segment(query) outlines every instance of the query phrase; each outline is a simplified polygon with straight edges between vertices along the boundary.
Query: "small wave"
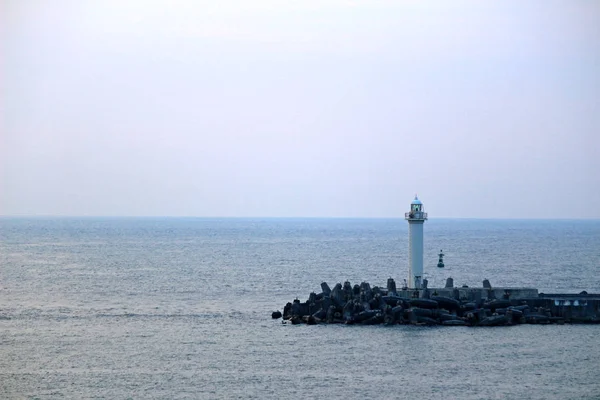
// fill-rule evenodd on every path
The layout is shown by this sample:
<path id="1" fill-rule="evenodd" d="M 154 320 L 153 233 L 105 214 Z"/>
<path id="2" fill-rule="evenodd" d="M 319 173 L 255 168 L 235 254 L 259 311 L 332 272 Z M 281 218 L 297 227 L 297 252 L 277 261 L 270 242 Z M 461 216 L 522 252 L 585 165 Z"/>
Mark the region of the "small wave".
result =
<path id="1" fill-rule="evenodd" d="M 92 317 L 101 318 L 143 318 L 166 319 L 192 319 L 196 318 L 201 319 L 209 319 L 222 318 L 225 316 L 221 313 L 188 313 L 184 314 L 170 313 L 160 314 L 138 313 L 109 314 L 106 313 L 102 313 L 100 314 L 96 314 Z"/>

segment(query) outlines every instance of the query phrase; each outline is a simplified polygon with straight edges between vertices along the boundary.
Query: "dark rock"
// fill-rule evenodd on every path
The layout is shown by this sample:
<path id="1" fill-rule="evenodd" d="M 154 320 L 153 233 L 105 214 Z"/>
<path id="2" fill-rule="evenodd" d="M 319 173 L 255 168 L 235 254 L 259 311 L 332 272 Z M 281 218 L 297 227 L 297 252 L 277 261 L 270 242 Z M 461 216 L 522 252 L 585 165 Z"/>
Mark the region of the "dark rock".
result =
<path id="1" fill-rule="evenodd" d="M 522 312 L 517 310 L 512 309 L 508 308 L 505 315 L 509 323 L 516 324 L 525 322 Z"/>
<path id="2" fill-rule="evenodd" d="M 388 296 L 397 296 L 397 290 L 395 281 L 390 276 L 387 281 L 387 286 Z"/>
<path id="3" fill-rule="evenodd" d="M 434 300 L 428 299 L 420 299 L 416 298 L 418 299 L 410 299 L 409 302 L 411 306 L 422 308 L 429 308 L 431 309 L 438 308 L 438 302 Z"/>
<path id="4" fill-rule="evenodd" d="M 336 306 L 342 308 L 345 303 L 344 295 L 341 283 L 337 283 L 332 290 L 330 296 L 331 300 L 333 301 Z"/>
<path id="5" fill-rule="evenodd" d="M 382 296 L 378 294 L 378 295 L 375 296 L 375 300 L 377 300 L 379 309 L 382 310 L 386 309 L 388 306 L 384 299 L 382 298 L 385 296 Z"/>
<path id="6" fill-rule="evenodd" d="M 354 307 L 354 303 L 350 301 L 348 301 L 344 306 L 342 314 L 342 316 L 345 322 L 353 321 Z"/>
<path id="7" fill-rule="evenodd" d="M 278 319 L 282 317 L 282 313 L 280 311 L 276 311 L 272 313 L 272 319 Z"/>
<path id="8" fill-rule="evenodd" d="M 443 322 L 444 321 L 456 320 L 460 320 L 460 318 L 458 316 L 450 314 L 439 314 L 438 318 Z"/>
<path id="9" fill-rule="evenodd" d="M 361 324 L 366 325 L 371 325 L 380 324 L 384 322 L 384 317 L 381 313 L 377 312 L 374 316 L 368 319 L 362 321 Z"/>
<path id="10" fill-rule="evenodd" d="M 386 325 L 392 325 L 397 323 L 397 316 L 394 314 L 386 314 L 385 316 L 384 314 L 384 319 L 383 323 Z"/>
<path id="11" fill-rule="evenodd" d="M 326 322 L 329 323 L 333 323 L 333 321 L 335 317 L 335 306 L 331 305 L 328 309 L 326 315 Z"/>
<path id="12" fill-rule="evenodd" d="M 368 310 L 370 311 L 364 311 L 356 315 L 355 314 L 354 321 L 357 322 L 361 322 L 369 319 L 373 317 L 378 314 L 378 312 L 373 310 Z"/>
<path id="13" fill-rule="evenodd" d="M 371 306 L 369 302 L 362 302 L 361 305 L 364 311 L 371 311 Z"/>
<path id="14" fill-rule="evenodd" d="M 513 316 L 518 317 L 524 316 L 523 315 L 523 311 L 520 310 L 513 307 L 509 307 L 507 310 L 507 314 L 509 311 Z"/>
<path id="15" fill-rule="evenodd" d="M 385 302 L 387 304 L 393 307 L 399 304 L 402 304 L 402 298 L 401 298 L 397 296 L 389 295 L 387 296 L 382 296 L 382 298 Z"/>
<path id="16" fill-rule="evenodd" d="M 379 295 L 383 295 L 384 294 L 381 289 L 380 287 L 376 286 L 375 285 L 372 289 L 373 296 Z"/>
<path id="17" fill-rule="evenodd" d="M 283 317 L 285 319 L 289 319 L 291 316 L 292 303 L 288 302 L 285 306 L 284 308 Z"/>
<path id="18" fill-rule="evenodd" d="M 477 321 L 477 317 L 475 312 L 473 311 L 474 312 L 469 312 L 465 314 L 465 318 L 468 323 L 472 325 L 476 323 Z"/>
<path id="19" fill-rule="evenodd" d="M 314 325 L 317 323 L 314 316 L 310 315 L 307 315 L 302 317 L 303 322 L 304 322 L 309 325 Z"/>
<path id="20" fill-rule="evenodd" d="M 481 326 L 494 326 L 503 325 L 507 324 L 508 320 L 505 315 L 495 315 L 486 318 L 480 321 L 478 325 Z"/>
<path id="21" fill-rule="evenodd" d="M 398 305 L 398 306 L 393 307 L 391 311 L 392 311 L 392 313 L 396 315 L 401 315 L 399 314 L 403 313 L 404 309 L 402 305 Z"/>
<path id="22" fill-rule="evenodd" d="M 345 281 L 343 287 L 344 301 L 349 301 L 353 299 L 353 292 L 352 287 L 349 281 Z"/>
<path id="23" fill-rule="evenodd" d="M 523 313 L 529 312 L 529 305 L 522 305 L 518 306 L 511 306 L 510 308 L 514 310 L 517 310 Z"/>
<path id="24" fill-rule="evenodd" d="M 512 303 L 508 300 L 493 300 L 484 304 L 484 308 L 490 309 L 494 310 L 500 308 L 508 308 L 511 304 Z"/>
<path id="25" fill-rule="evenodd" d="M 410 310 L 414 315 L 419 316 L 430 317 L 438 315 L 434 313 L 434 310 L 430 309 L 413 307 Z"/>
<path id="26" fill-rule="evenodd" d="M 448 310 L 458 310 L 460 307 L 460 303 L 456 300 L 448 297 L 442 296 L 434 296 L 430 298 L 432 299 L 431 300 L 437 301 L 440 308 L 444 308 Z"/>
<path id="27" fill-rule="evenodd" d="M 364 300 L 362 301 L 371 301 L 373 296 L 373 293 L 369 284 L 370 283 L 364 282 L 362 282 L 360 288 L 361 286 L 361 297 L 364 296 Z"/>
<path id="28" fill-rule="evenodd" d="M 419 323 L 429 325 L 436 325 L 439 323 L 436 320 L 428 317 L 424 317 L 418 316 L 416 317 L 417 323 Z"/>
<path id="29" fill-rule="evenodd" d="M 310 308 L 308 303 L 304 303 L 294 302 L 292 305 L 292 316 L 299 316 L 301 317 L 305 315 L 309 315 L 310 313 Z"/>
<path id="30" fill-rule="evenodd" d="M 297 316 L 301 316 L 300 305 L 300 304 L 301 303 L 293 301 L 295 302 L 292 305 L 292 309 L 291 313 L 292 317 Z"/>
<path id="31" fill-rule="evenodd" d="M 332 302 L 330 297 L 328 296 L 324 296 L 320 304 L 320 308 L 327 311 L 332 304 L 333 306 L 333 302 Z"/>

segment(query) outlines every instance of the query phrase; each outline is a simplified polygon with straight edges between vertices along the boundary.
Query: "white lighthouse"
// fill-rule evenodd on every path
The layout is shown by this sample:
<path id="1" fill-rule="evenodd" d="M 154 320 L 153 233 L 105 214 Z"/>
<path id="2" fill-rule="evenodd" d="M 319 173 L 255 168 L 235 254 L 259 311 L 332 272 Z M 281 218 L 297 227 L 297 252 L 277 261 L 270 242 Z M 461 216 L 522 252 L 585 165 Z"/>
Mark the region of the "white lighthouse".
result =
<path id="1" fill-rule="evenodd" d="M 415 194 L 415 198 L 411 203 L 410 212 L 405 213 L 405 218 L 409 224 L 409 266 L 408 287 L 411 288 L 420 289 L 422 285 L 423 273 L 423 224 L 427 219 L 427 215 L 424 211 L 423 204 Z"/>

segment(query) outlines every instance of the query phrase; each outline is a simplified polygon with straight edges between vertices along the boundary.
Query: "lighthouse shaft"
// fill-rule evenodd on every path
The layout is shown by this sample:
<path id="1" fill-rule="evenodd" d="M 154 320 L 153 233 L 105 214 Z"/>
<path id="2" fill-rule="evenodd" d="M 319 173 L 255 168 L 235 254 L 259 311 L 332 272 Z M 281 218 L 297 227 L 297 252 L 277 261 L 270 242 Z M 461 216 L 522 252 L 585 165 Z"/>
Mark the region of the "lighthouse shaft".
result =
<path id="1" fill-rule="evenodd" d="M 409 268 L 408 287 L 420 289 L 421 287 L 423 276 L 423 253 L 424 245 L 423 234 L 424 220 L 416 221 L 409 221 Z"/>

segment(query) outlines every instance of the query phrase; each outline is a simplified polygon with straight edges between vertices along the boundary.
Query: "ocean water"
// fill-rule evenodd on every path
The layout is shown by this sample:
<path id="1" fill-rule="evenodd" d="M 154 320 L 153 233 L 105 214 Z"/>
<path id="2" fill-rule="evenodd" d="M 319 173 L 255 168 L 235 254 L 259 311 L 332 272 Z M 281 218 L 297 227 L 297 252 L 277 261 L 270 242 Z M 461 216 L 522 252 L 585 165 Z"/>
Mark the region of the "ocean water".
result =
<path id="1" fill-rule="evenodd" d="M 408 224 L 400 219 L 218 219 L 182 218 L 10 218 L 0 218 L 0 399 L 74 399 L 297 398 L 564 399 L 600 399 L 600 325 L 531 326 L 527 325 L 497 328 L 317 325 L 284 325 L 270 318 L 270 313 L 297 297 L 304 301 L 311 291 L 320 292 L 320 282 L 366 281 L 383 286 L 391 275 L 399 286 L 407 273 Z M 432 286 L 441 286 L 450 275 L 457 285 L 479 286 L 485 277 L 495 286 L 531 286 L 546 292 L 600 292 L 600 221 L 540 220 L 457 220 L 432 218 L 425 224 L 425 274 Z M 440 248 L 446 254 L 444 270 L 435 267 Z"/>

